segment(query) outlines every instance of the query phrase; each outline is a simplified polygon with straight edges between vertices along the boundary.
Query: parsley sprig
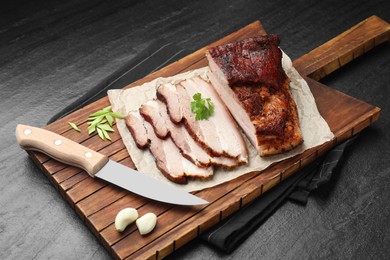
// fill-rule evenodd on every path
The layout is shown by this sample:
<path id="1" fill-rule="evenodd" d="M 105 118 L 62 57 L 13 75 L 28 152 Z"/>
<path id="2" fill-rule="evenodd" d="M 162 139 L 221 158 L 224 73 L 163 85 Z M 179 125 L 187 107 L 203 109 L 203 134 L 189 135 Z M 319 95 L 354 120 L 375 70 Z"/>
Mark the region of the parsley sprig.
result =
<path id="1" fill-rule="evenodd" d="M 97 132 L 98 136 L 103 140 L 111 140 L 110 135 L 109 137 L 109 132 L 114 132 L 114 129 L 112 127 L 114 120 L 114 118 L 118 118 L 122 119 L 126 116 L 121 114 L 112 112 L 111 108 L 113 107 L 109 106 L 103 109 L 96 112 L 90 115 L 89 116 L 87 120 L 88 128 L 87 127 L 89 136 L 95 132 Z M 80 127 L 79 129 L 75 123 L 69 122 L 69 123 L 74 130 L 81 132 Z"/>
<path id="2" fill-rule="evenodd" d="M 193 95 L 193 100 L 195 100 L 191 102 L 191 111 L 196 114 L 195 115 L 195 119 L 198 120 L 202 120 L 207 119 L 214 114 L 214 105 L 210 98 L 202 98 L 201 93 L 197 93 Z"/>

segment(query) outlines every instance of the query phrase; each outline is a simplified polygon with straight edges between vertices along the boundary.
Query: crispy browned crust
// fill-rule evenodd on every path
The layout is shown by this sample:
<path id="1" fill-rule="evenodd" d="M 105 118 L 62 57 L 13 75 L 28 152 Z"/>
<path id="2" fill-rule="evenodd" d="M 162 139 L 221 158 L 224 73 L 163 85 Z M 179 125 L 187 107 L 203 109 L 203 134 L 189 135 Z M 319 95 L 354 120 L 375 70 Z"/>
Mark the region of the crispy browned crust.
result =
<path id="1" fill-rule="evenodd" d="M 257 140 L 261 156 L 268 156 L 286 152 L 291 150 L 303 143 L 303 140 L 299 125 L 298 115 L 296 105 L 289 90 L 289 81 L 286 77 L 285 83 L 278 90 L 267 88 L 263 86 L 259 87 L 250 87 L 242 86 L 233 88 L 241 103 L 250 116 L 251 120 L 255 127 Z"/>
<path id="2" fill-rule="evenodd" d="M 287 152 L 302 144 L 304 142 L 299 123 L 297 108 L 289 89 L 289 82 L 287 79 L 283 87 L 284 91 L 281 91 L 281 95 L 286 98 L 282 100 L 286 101 L 287 109 L 287 113 L 280 118 L 279 123 L 284 126 L 279 135 L 276 136 L 275 139 L 265 140 L 263 138 L 262 142 L 258 142 L 262 145 L 261 150 L 261 156 L 267 156 Z M 260 133 L 258 136 L 262 136 Z M 274 121 L 278 122 L 277 120 Z"/>
<path id="3" fill-rule="evenodd" d="M 156 163 L 157 167 L 166 178 L 176 183 L 181 184 L 186 184 L 188 183 L 187 179 L 185 175 L 179 176 L 172 176 L 168 171 L 165 166 L 165 163 L 161 161 L 158 161 L 154 156 Z"/>
<path id="4" fill-rule="evenodd" d="M 255 127 L 257 142 L 261 156 L 267 156 L 281 153 L 289 151 L 303 143 L 303 139 L 299 125 L 298 113 L 296 106 L 289 89 L 289 80 L 283 69 L 281 62 L 282 52 L 278 47 L 279 39 L 276 35 L 271 35 L 267 36 L 250 38 L 242 41 L 219 46 L 209 49 L 207 55 L 212 58 L 224 74 L 229 85 L 233 90 L 242 106 L 249 116 L 252 123 Z"/>
<path id="5" fill-rule="evenodd" d="M 222 70 L 230 87 L 245 85 L 266 85 L 270 87 L 277 87 L 281 85 L 286 77 L 281 64 L 282 53 L 278 47 L 279 43 L 279 37 L 276 35 L 267 35 L 249 38 L 244 40 L 221 45 L 208 49 L 206 55 L 212 57 L 215 62 Z"/>

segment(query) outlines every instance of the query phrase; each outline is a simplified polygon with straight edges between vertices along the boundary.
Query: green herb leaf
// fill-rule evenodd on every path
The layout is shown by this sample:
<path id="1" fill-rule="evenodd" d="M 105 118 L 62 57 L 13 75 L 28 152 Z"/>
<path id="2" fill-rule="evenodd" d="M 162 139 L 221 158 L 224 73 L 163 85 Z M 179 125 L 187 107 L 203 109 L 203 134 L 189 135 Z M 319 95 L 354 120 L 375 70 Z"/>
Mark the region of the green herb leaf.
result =
<path id="1" fill-rule="evenodd" d="M 71 127 L 75 130 L 79 132 L 81 132 L 81 130 L 76 124 L 72 122 L 68 122 Z"/>
<path id="2" fill-rule="evenodd" d="M 100 128 L 96 128 L 97 132 L 99 136 L 102 140 L 106 140 L 105 139 L 103 132 Z"/>
<path id="3" fill-rule="evenodd" d="M 214 105 L 210 98 L 207 98 L 203 99 L 202 100 L 201 93 L 197 93 L 193 95 L 193 100 L 190 105 L 191 106 L 191 110 L 195 115 L 195 119 L 198 120 L 202 120 L 207 119 L 214 114 Z"/>
<path id="4" fill-rule="evenodd" d="M 111 127 L 114 121 L 114 118 L 109 114 L 106 114 L 105 117 L 108 122 Z"/>
<path id="5" fill-rule="evenodd" d="M 102 130 L 112 132 L 114 132 L 114 129 L 111 128 L 111 126 L 104 124 L 100 124 L 96 126 Z"/>
<path id="6" fill-rule="evenodd" d="M 97 117 L 103 115 L 107 113 L 108 112 L 104 110 L 100 110 L 90 115 L 90 117 Z"/>
<path id="7" fill-rule="evenodd" d="M 108 112 L 110 112 L 112 108 L 112 106 L 107 106 L 107 107 L 103 109 L 103 111 Z"/>
<path id="8" fill-rule="evenodd" d="M 122 119 L 126 116 L 118 113 L 112 112 L 112 106 L 108 106 L 90 115 L 87 120 L 89 125 L 88 129 L 88 133 L 92 135 L 96 130 L 99 136 L 102 140 L 111 140 L 110 136 L 109 136 L 108 132 L 114 132 L 114 130 L 112 126 L 114 122 L 114 118 L 118 118 Z"/>
<path id="9" fill-rule="evenodd" d="M 90 125 L 96 125 L 100 123 L 104 117 L 104 115 L 103 115 L 96 117 L 91 123 L 90 121 Z"/>
<path id="10" fill-rule="evenodd" d="M 195 95 L 194 93 L 193 99 L 197 101 L 199 101 L 203 98 L 201 98 L 201 93 L 196 93 Z"/>
<path id="11" fill-rule="evenodd" d="M 89 135 L 93 133 L 93 131 L 94 133 L 96 129 L 96 125 L 90 125 L 88 128 L 88 133 Z"/>
<path id="12" fill-rule="evenodd" d="M 125 115 L 120 114 L 118 113 L 110 112 L 110 115 L 114 117 L 122 119 L 125 118 Z"/>
<path id="13" fill-rule="evenodd" d="M 103 134 L 106 139 L 111 141 L 111 139 L 107 132 L 103 130 L 102 129 Z"/>

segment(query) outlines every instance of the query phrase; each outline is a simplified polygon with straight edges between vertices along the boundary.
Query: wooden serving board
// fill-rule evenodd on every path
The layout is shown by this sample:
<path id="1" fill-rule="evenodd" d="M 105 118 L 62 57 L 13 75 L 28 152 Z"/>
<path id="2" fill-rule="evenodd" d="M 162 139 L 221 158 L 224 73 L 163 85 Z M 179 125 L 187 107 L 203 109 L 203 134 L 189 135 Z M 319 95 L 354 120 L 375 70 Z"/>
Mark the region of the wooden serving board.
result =
<path id="1" fill-rule="evenodd" d="M 388 40 L 390 28 L 389 24 L 377 17 L 372 16 L 333 39 L 295 61 L 294 66 L 306 79 L 316 100 L 320 112 L 330 126 L 335 135 L 334 140 L 306 151 L 302 154 L 278 163 L 261 172 L 252 172 L 221 185 L 195 192 L 199 196 L 211 202 L 207 205 L 192 207 L 176 206 L 152 201 L 121 189 L 101 180 L 90 178 L 87 173 L 75 167 L 65 165 L 37 152 L 28 152 L 33 159 L 100 241 L 115 258 L 162 258 L 193 239 L 206 230 L 232 214 L 251 201 L 256 198 L 323 154 L 332 147 L 364 129 L 378 119 L 380 109 L 328 87 L 315 81 L 325 76 L 361 55 L 379 44 Z M 88 115 L 110 104 L 106 97 L 77 111 L 47 126 L 48 130 L 55 132 L 108 156 L 112 159 L 130 167 L 134 167 L 117 130 L 112 135 L 112 142 L 100 140 L 98 136 L 88 136 L 86 120 Z M 140 215 L 153 211 L 158 217 L 158 224 L 152 233 L 144 237 L 140 236 L 134 224 L 121 233 L 116 232 L 113 223 L 117 212 L 124 207 L 133 207 L 138 209 Z M 147 82 L 155 78 L 169 76 L 208 65 L 204 55 L 207 46 L 170 65 L 131 84 L 127 88 Z M 259 21 L 257 21 L 210 45 L 212 46 L 257 35 L 266 34 Z M 68 121 L 75 122 L 82 130 L 81 134 L 69 128 Z"/>

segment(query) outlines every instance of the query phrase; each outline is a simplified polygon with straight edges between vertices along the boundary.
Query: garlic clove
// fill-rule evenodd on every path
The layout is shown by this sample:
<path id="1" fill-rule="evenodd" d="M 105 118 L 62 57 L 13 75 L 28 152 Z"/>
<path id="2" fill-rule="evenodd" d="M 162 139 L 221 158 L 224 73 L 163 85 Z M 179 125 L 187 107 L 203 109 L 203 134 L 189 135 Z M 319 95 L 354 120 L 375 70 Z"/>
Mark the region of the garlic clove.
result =
<path id="1" fill-rule="evenodd" d="M 157 218 L 155 214 L 153 213 L 148 213 L 136 220 L 136 224 L 140 234 L 143 235 L 145 235 L 149 233 L 153 230 L 157 223 Z"/>
<path id="2" fill-rule="evenodd" d="M 124 231 L 127 226 L 135 221 L 138 217 L 138 213 L 136 209 L 132 208 L 125 208 L 118 212 L 118 213 L 115 219 L 115 227 L 117 231 L 122 232 Z"/>

